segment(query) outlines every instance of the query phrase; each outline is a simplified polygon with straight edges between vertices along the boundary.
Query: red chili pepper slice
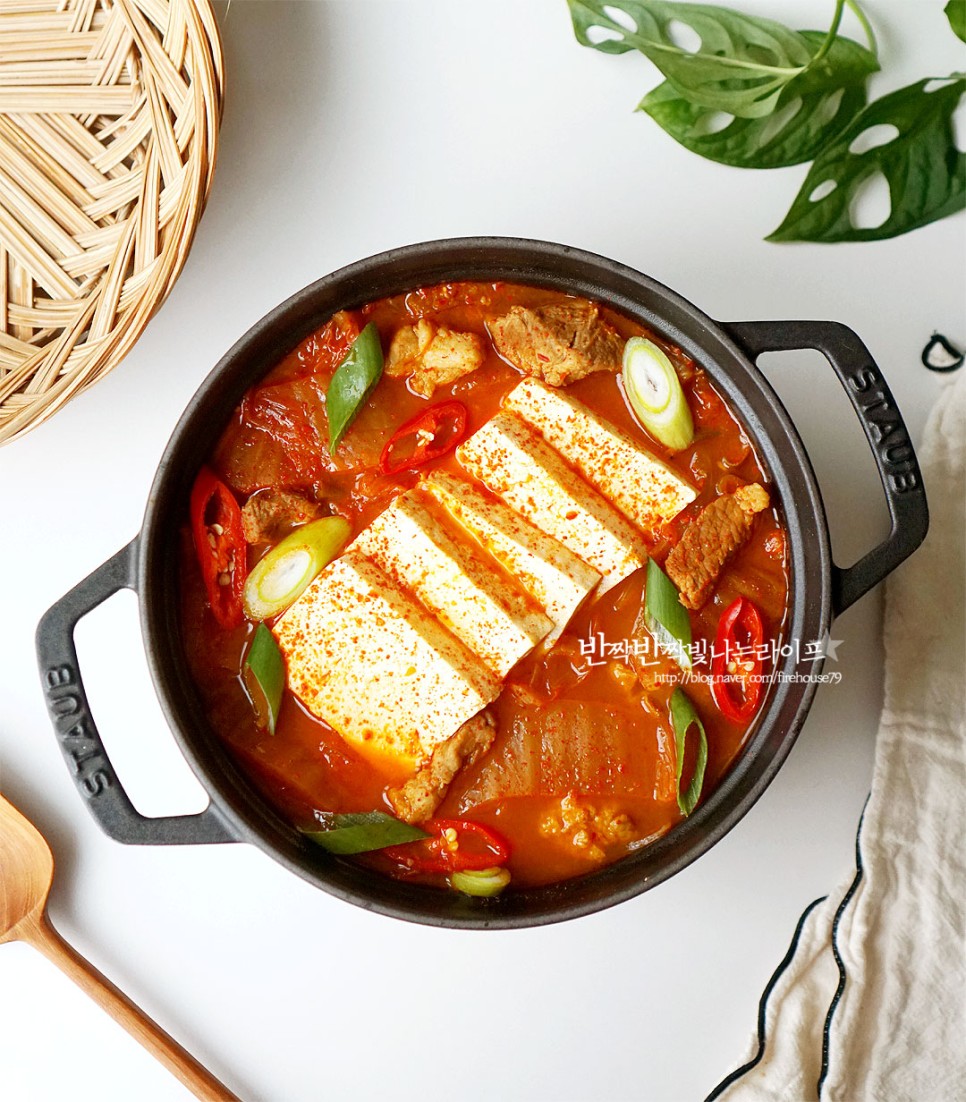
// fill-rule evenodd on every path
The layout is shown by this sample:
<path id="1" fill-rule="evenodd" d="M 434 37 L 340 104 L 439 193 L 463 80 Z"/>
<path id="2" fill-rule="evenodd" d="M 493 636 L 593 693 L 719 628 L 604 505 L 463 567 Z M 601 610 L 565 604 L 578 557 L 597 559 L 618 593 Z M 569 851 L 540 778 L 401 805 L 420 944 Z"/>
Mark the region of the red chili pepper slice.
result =
<path id="1" fill-rule="evenodd" d="M 446 873 L 468 870 L 480 870 L 504 864 L 509 857 L 509 845 L 500 835 L 479 823 L 454 819 L 436 819 L 420 824 L 432 837 L 401 845 L 384 848 L 380 852 L 415 873 Z"/>
<path id="2" fill-rule="evenodd" d="M 729 719 L 737 723 L 745 722 L 753 716 L 758 706 L 762 689 L 761 673 L 762 663 L 760 648 L 764 635 L 761 615 L 756 605 L 741 595 L 722 613 L 717 631 L 712 662 L 712 695 L 719 710 Z"/>
<path id="3" fill-rule="evenodd" d="M 190 498 L 190 516 L 192 536 L 210 607 L 217 623 L 226 630 L 237 627 L 243 620 L 243 590 L 247 572 L 247 547 L 243 531 L 241 510 L 231 491 L 208 467 L 202 467 L 195 481 Z"/>
<path id="4" fill-rule="evenodd" d="M 385 475 L 393 475 L 405 470 L 412 470 L 453 450 L 462 440 L 466 430 L 468 411 L 463 403 L 453 400 L 439 403 L 427 409 L 401 426 L 386 444 L 380 458 L 380 470 Z"/>

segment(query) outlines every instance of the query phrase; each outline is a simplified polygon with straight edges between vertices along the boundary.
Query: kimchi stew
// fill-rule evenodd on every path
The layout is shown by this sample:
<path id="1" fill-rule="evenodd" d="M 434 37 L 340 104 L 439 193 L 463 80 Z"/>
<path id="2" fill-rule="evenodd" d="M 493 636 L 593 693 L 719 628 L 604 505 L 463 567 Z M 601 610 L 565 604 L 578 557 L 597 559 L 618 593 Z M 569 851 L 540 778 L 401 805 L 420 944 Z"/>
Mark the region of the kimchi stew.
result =
<path id="1" fill-rule="evenodd" d="M 702 367 L 662 337 L 603 305 L 533 286 L 461 282 L 421 288 L 333 315 L 245 394 L 186 501 L 180 565 L 183 645 L 210 722 L 249 781 L 313 846 L 395 877 L 484 897 L 586 874 L 656 840 L 694 811 L 726 773 L 765 704 L 788 591 L 786 539 L 777 500 L 751 442 Z"/>

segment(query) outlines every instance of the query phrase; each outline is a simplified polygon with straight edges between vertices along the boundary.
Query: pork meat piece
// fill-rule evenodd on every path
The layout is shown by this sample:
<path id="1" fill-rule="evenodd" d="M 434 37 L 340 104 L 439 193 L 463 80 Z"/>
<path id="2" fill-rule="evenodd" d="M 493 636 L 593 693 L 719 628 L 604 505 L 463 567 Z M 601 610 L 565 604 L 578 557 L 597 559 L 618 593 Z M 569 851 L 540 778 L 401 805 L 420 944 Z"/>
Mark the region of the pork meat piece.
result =
<path id="1" fill-rule="evenodd" d="M 241 510 L 243 531 L 246 541 L 251 544 L 273 543 L 287 533 L 290 528 L 315 518 L 319 512 L 318 504 L 297 493 L 269 488 L 258 491 L 247 500 Z"/>
<path id="2" fill-rule="evenodd" d="M 388 798 L 398 816 L 406 822 L 418 823 L 430 818 L 444 798 L 451 782 L 462 767 L 470 765 L 489 749 L 496 733 L 492 718 L 485 711 L 467 721 L 455 734 L 435 748 L 430 758 L 414 777 L 401 786 L 388 791 Z"/>
<path id="3" fill-rule="evenodd" d="M 556 387 L 567 385 L 598 371 L 620 371 L 624 341 L 614 328 L 599 317 L 599 308 L 590 303 L 576 303 L 529 308 L 515 305 L 502 317 L 490 321 L 489 329 L 498 353 L 517 368 Z"/>
<path id="4" fill-rule="evenodd" d="M 769 494 L 760 484 L 748 484 L 729 494 L 723 494 L 707 505 L 688 526 L 679 542 L 668 555 L 665 566 L 666 572 L 679 590 L 681 602 L 686 608 L 695 610 L 701 607 L 710 596 L 725 565 L 749 537 L 756 515 L 769 507 Z"/>
<path id="5" fill-rule="evenodd" d="M 426 319 L 420 319 L 415 326 L 405 326 L 399 329 L 393 338 L 385 364 L 385 373 L 391 377 L 410 377 L 410 387 L 416 393 L 429 398 L 438 387 L 451 383 L 482 366 L 485 358 L 484 340 L 475 333 L 460 332 L 437 326 Z"/>

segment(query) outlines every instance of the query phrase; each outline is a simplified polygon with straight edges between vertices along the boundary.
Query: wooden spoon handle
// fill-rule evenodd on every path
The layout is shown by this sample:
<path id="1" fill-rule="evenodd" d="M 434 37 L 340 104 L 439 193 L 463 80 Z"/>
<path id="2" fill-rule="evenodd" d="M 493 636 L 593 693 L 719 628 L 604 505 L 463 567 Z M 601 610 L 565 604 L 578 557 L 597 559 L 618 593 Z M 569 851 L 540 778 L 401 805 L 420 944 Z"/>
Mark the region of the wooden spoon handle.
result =
<path id="1" fill-rule="evenodd" d="M 59 935 L 44 911 L 39 919 L 21 923 L 18 934 L 55 964 L 164 1065 L 179 1080 L 203 1102 L 241 1102 L 238 1098 L 137 1006 Z"/>

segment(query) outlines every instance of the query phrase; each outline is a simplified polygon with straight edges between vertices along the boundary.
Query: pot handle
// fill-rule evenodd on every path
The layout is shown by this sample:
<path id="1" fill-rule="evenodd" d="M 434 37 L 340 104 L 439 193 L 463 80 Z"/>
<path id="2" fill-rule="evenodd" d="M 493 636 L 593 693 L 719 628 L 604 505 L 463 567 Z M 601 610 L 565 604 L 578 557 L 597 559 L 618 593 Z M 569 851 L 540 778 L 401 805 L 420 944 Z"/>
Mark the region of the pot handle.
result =
<path id="1" fill-rule="evenodd" d="M 726 323 L 722 326 L 754 362 L 765 351 L 784 351 L 811 348 L 823 353 L 845 390 L 865 432 L 875 460 L 891 517 L 891 530 L 886 540 L 848 568 L 832 567 L 832 611 L 837 616 L 887 576 L 922 544 L 928 528 L 928 509 L 922 478 L 910 438 L 885 379 L 862 340 L 849 327 L 833 321 L 761 321 Z"/>
<path id="2" fill-rule="evenodd" d="M 192 844 L 236 841 L 213 803 L 199 814 L 159 818 L 143 817 L 134 807 L 114 771 L 91 714 L 81 676 L 74 641 L 74 629 L 80 619 L 123 587 L 137 591 L 137 540 L 134 540 L 72 589 L 45 613 L 38 627 L 36 639 L 38 658 L 46 704 L 62 751 L 75 782 L 90 811 L 103 830 L 115 840 L 130 844 Z"/>

